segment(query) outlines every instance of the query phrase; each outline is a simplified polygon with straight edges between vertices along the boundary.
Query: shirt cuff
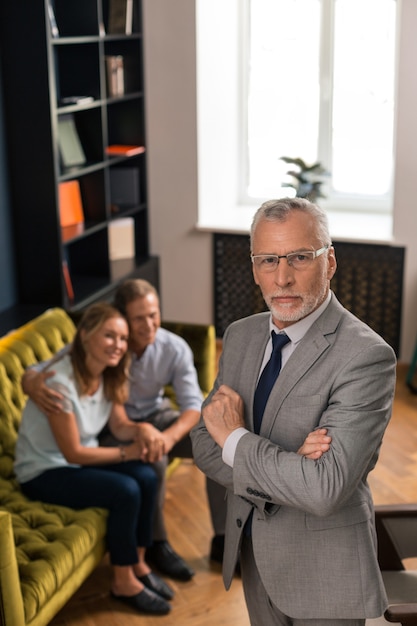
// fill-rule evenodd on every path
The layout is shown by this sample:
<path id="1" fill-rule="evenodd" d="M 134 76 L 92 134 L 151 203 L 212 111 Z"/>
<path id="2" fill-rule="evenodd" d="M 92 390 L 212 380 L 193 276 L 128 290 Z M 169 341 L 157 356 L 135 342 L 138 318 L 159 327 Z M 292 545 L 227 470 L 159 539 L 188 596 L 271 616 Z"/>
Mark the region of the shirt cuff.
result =
<path id="1" fill-rule="evenodd" d="M 227 438 L 224 444 L 222 454 L 222 459 L 224 463 L 233 468 L 234 462 L 234 458 L 237 446 L 242 436 L 249 432 L 246 428 L 239 427 L 230 434 Z"/>

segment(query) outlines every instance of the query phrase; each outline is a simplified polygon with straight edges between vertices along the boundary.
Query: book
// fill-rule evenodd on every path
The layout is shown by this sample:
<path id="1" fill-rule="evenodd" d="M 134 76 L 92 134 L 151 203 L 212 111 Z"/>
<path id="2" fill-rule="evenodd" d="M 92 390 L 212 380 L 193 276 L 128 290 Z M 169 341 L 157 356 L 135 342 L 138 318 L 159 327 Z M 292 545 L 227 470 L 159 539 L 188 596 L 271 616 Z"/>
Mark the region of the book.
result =
<path id="1" fill-rule="evenodd" d="M 70 114 L 59 116 L 58 123 L 58 142 L 62 165 L 66 168 L 82 165 L 86 163 L 86 158 L 76 127 L 74 117 Z"/>
<path id="2" fill-rule="evenodd" d="M 145 146 L 131 145 L 117 144 L 113 144 L 106 147 L 106 154 L 110 156 L 132 156 L 140 154 L 145 152 Z"/>
<path id="3" fill-rule="evenodd" d="M 133 26 L 133 0 L 126 0 L 126 14 L 125 33 L 126 35 L 130 35 L 132 34 Z"/>
<path id="4" fill-rule="evenodd" d="M 117 213 L 121 207 L 125 207 L 138 205 L 140 201 L 140 172 L 138 167 L 112 167 L 109 172 L 110 188 L 110 200 L 112 213 Z"/>
<path id="5" fill-rule="evenodd" d="M 84 223 L 84 217 L 80 187 L 78 180 L 69 180 L 71 181 L 59 182 L 59 201 L 60 223 L 62 228 Z"/>
<path id="6" fill-rule="evenodd" d="M 64 280 L 65 285 L 68 297 L 71 303 L 74 299 L 74 292 L 71 278 L 69 270 L 67 261 L 63 259 L 62 264 L 62 268 Z"/>
<path id="7" fill-rule="evenodd" d="M 124 34 L 128 35 L 132 34 L 133 22 L 133 0 L 110 0 L 109 3 L 108 26 L 108 34 Z"/>
<path id="8" fill-rule="evenodd" d="M 125 91 L 124 76 L 124 58 L 120 55 L 105 56 L 107 75 L 107 85 L 108 95 L 113 97 L 124 95 Z"/>
<path id="9" fill-rule="evenodd" d="M 59 37 L 59 31 L 56 20 L 54 11 L 52 6 L 50 2 L 48 2 L 48 13 L 49 21 L 50 25 L 51 35 L 54 39 Z"/>

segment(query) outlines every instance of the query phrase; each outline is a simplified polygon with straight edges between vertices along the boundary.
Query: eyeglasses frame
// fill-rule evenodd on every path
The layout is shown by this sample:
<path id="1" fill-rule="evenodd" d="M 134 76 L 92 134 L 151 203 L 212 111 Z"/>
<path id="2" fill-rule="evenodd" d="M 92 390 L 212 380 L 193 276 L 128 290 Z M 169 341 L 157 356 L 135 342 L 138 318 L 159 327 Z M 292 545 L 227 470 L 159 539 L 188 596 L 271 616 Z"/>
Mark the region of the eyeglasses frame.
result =
<path id="1" fill-rule="evenodd" d="M 313 253 L 312 261 L 320 256 L 327 250 L 331 247 L 331 244 L 326 244 L 325 246 L 316 250 L 302 250 L 294 252 L 288 253 L 287 255 L 265 254 L 253 255 L 252 253 L 250 256 L 252 262 L 254 265 L 254 259 L 261 257 L 272 257 L 277 259 L 277 265 L 275 269 L 268 271 L 275 271 L 279 264 L 281 258 L 285 258 L 289 266 L 292 267 L 292 263 L 288 260 L 288 256 L 294 256 L 308 252 L 309 254 Z"/>

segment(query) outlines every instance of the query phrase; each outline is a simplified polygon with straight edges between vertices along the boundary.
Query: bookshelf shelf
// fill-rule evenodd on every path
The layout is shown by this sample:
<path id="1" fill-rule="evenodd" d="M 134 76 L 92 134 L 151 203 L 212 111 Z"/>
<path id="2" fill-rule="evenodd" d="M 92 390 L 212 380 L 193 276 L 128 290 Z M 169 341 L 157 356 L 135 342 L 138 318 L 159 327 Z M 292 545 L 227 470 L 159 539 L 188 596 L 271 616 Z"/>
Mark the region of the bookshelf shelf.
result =
<path id="1" fill-rule="evenodd" d="M 149 253 L 146 152 L 132 156 L 108 156 L 105 149 L 111 144 L 146 146 L 143 59 L 142 0 L 125 0 L 132 7 L 131 34 L 113 34 L 108 32 L 112 0 L 41 0 L 33 3 L 8 3 L 0 9 L 0 33 L 5 89 L 4 100 L 13 210 L 19 297 L 20 306 L 62 306 L 69 310 L 80 310 L 95 299 L 109 298 L 123 279 L 132 276 L 142 276 L 158 285 L 158 261 Z M 83 227 L 62 231 L 60 221 L 59 184 L 73 180 L 78 181 L 84 218 Z M 121 216 L 133 219 L 134 256 L 117 262 L 111 260 L 109 253 L 109 229 L 112 222 Z M 117 96 L 110 96 L 106 59 L 109 55 L 123 58 L 123 92 Z M 118 204 L 114 201 L 111 183 L 115 169 L 132 178 L 129 183 L 138 195 Z M 73 293 L 69 290 L 63 267 L 67 268 Z M 51 27 L 50 7 L 57 29 Z"/>

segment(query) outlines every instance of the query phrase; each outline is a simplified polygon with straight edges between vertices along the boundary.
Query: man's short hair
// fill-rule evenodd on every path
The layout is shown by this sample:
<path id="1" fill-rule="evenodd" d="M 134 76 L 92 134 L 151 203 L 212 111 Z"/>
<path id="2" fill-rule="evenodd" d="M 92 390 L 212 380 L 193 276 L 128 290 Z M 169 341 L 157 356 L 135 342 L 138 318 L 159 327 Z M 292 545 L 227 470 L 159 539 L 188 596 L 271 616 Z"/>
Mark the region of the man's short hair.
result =
<path id="1" fill-rule="evenodd" d="M 146 296 L 151 293 L 155 295 L 159 301 L 159 297 L 156 288 L 149 282 L 143 279 L 128 279 L 117 289 L 114 300 L 114 306 L 124 315 L 126 315 L 126 306 L 133 301 Z"/>

